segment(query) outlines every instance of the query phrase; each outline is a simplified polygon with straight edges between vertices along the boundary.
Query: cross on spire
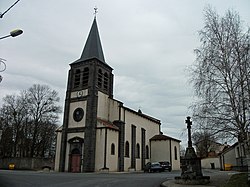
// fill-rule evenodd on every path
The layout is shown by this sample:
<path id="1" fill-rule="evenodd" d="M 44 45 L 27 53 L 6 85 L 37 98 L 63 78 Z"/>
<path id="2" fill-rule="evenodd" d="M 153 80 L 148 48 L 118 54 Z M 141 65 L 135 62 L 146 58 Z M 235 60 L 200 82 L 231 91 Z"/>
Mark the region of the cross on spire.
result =
<path id="1" fill-rule="evenodd" d="M 94 10 L 94 17 L 95 19 L 98 12 L 98 9 L 95 5 Z"/>

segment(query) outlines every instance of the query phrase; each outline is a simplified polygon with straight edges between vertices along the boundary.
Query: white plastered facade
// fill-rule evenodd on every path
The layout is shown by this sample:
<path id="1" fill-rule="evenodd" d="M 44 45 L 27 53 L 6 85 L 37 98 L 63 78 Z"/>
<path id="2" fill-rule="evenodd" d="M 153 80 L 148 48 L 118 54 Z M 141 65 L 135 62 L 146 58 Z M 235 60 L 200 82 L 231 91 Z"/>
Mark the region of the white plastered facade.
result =
<path id="1" fill-rule="evenodd" d="M 105 94 L 99 91 L 98 94 L 98 99 L 97 118 L 111 124 L 116 120 L 120 120 L 124 122 L 124 143 L 128 142 L 130 146 L 129 155 L 124 157 L 124 171 L 129 171 L 131 168 L 132 150 L 131 152 L 132 138 L 132 126 L 135 126 L 135 144 L 139 146 L 141 151 L 142 128 L 145 131 L 145 146 L 149 147 L 148 157 L 145 157 L 145 163 L 152 161 L 170 160 L 168 142 L 164 141 L 156 143 L 154 142 L 150 142 L 150 139 L 156 135 L 160 135 L 160 122 L 153 118 L 133 110 L 123 106 L 121 102 L 114 99 L 110 98 Z M 95 165 L 95 171 L 101 171 L 105 166 L 110 171 L 118 171 L 118 149 L 119 129 L 114 127 L 110 128 L 99 122 L 98 121 L 96 133 L 96 142 Z M 70 104 L 69 127 L 75 128 L 77 127 L 85 127 L 85 117 L 79 122 L 75 122 L 73 119 L 73 111 L 80 106 L 86 110 L 86 101 L 72 103 Z M 58 170 L 59 166 L 61 133 L 61 127 L 57 132 L 57 140 L 55 169 Z M 79 133 L 75 132 L 67 134 L 67 144 L 66 153 L 69 153 L 70 145 L 68 141 L 76 137 L 84 138 L 84 132 Z M 178 160 L 172 160 L 173 169 L 179 169 L 179 142 L 172 141 L 172 148 L 177 146 L 178 154 Z M 135 170 L 143 170 L 142 161 L 142 157 L 140 152 L 140 156 L 135 158 Z M 69 171 L 69 155 L 66 154 L 65 163 L 65 171 Z M 76 97 L 76 94 L 71 94 L 72 97 Z M 164 149 L 158 149 L 163 146 L 164 146 Z M 84 153 L 84 143 L 82 149 Z M 114 152 L 111 151 L 113 145 Z M 174 154 L 174 150 L 170 151 Z"/>

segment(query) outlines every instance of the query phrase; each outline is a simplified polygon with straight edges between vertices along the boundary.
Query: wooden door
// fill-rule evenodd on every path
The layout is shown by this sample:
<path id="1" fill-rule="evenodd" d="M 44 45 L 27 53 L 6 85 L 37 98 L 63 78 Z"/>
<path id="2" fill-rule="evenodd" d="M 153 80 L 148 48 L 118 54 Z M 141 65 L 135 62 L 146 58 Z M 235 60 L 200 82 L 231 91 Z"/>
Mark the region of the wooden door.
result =
<path id="1" fill-rule="evenodd" d="M 80 172 L 80 168 L 81 158 L 80 154 L 72 154 L 71 157 L 71 172 Z"/>

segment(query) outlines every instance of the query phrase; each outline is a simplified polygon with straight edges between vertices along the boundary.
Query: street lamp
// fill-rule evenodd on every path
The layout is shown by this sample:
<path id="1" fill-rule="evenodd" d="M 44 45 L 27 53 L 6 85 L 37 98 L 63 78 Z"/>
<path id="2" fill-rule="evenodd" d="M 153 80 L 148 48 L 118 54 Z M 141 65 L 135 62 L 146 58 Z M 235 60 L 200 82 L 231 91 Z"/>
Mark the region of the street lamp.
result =
<path id="1" fill-rule="evenodd" d="M 16 29 L 12 31 L 11 30 L 10 34 L 2 37 L 0 37 L 0 40 L 11 36 L 11 37 L 15 37 L 22 34 L 24 32 L 20 29 Z"/>
<path id="2" fill-rule="evenodd" d="M 10 34 L 2 37 L 0 37 L 0 40 L 11 36 L 11 37 L 15 37 L 22 34 L 24 32 L 20 29 L 16 29 L 10 32 Z M 4 59 L 0 58 L 0 72 L 1 72 L 5 71 L 6 67 L 6 65 L 4 61 L 5 61 Z M 0 82 L 1 82 L 3 78 L 0 74 Z"/>

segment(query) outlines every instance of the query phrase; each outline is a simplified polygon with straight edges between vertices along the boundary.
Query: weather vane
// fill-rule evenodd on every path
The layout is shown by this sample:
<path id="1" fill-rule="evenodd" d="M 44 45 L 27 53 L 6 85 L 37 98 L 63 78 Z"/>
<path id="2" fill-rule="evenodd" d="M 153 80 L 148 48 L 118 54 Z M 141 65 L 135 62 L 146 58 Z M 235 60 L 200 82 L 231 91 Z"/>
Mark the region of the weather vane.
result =
<path id="1" fill-rule="evenodd" d="M 95 6 L 94 9 L 94 17 L 95 19 L 98 12 L 97 10 L 99 9 Z"/>

